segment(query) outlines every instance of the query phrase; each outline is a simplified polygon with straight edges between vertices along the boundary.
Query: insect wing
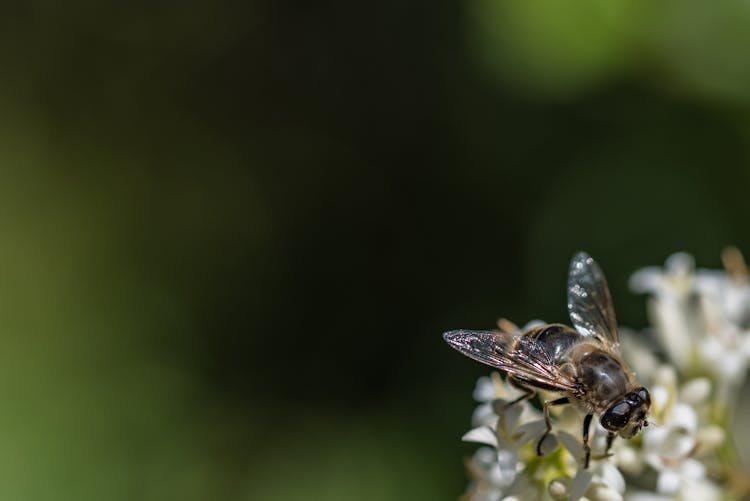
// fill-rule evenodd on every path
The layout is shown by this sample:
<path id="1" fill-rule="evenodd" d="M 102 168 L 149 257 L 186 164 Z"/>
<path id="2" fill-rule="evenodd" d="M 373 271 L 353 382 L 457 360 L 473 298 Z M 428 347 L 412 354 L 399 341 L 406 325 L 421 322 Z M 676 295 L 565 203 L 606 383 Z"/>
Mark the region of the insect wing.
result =
<path id="1" fill-rule="evenodd" d="M 598 264 L 587 254 L 579 251 L 571 260 L 568 279 L 568 307 L 570 318 L 574 326 L 582 335 L 596 337 L 602 340 L 611 348 L 619 351 L 619 339 L 616 319 L 611 297 L 604 274 Z"/>
<path id="2" fill-rule="evenodd" d="M 560 373 L 542 345 L 531 338 L 525 337 L 519 332 L 511 333 L 492 331 L 455 330 L 446 332 L 443 336 L 447 343 L 456 350 L 473 359 L 501 370 L 510 375 L 519 377 L 530 383 L 553 388 L 558 391 L 564 391 L 571 392 L 576 390 L 577 386 L 571 378 Z"/>

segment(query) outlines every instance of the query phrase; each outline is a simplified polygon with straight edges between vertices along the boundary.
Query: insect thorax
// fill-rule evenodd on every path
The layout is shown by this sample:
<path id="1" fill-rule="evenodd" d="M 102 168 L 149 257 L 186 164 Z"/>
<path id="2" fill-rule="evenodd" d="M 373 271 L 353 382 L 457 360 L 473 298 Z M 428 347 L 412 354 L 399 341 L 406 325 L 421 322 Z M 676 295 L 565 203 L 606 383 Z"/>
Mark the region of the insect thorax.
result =
<path id="1" fill-rule="evenodd" d="M 543 346 L 544 351 L 552 360 L 556 364 L 560 364 L 564 362 L 570 349 L 575 345 L 581 342 L 582 336 L 575 330 L 567 326 L 560 324 L 553 324 L 541 327 L 534 331 L 528 333 L 527 335 Z"/>

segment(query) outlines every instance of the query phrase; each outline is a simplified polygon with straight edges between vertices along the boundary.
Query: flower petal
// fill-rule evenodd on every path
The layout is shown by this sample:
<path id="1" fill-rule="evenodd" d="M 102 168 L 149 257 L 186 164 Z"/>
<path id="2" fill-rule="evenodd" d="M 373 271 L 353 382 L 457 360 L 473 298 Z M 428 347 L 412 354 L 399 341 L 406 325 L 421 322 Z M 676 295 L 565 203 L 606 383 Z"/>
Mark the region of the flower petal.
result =
<path id="1" fill-rule="evenodd" d="M 571 484 L 570 497 L 570 501 L 576 501 L 581 498 L 588 488 L 594 475 L 590 471 L 580 468 L 577 472 Z"/>
<path id="2" fill-rule="evenodd" d="M 669 256 L 665 262 L 665 268 L 670 275 L 679 276 L 685 276 L 691 274 L 695 267 L 695 261 L 692 255 L 685 252 L 678 252 Z"/>
<path id="3" fill-rule="evenodd" d="M 698 417 L 694 409 L 688 405 L 683 403 L 677 403 L 673 408 L 669 416 L 669 422 L 672 426 L 684 429 L 686 431 L 691 434 L 697 430 L 698 424 Z"/>
<path id="4" fill-rule="evenodd" d="M 511 485 L 515 479 L 517 472 L 518 456 L 515 451 L 503 450 L 499 450 L 497 453 L 498 468 L 495 483 L 503 487 L 507 487 Z"/>
<path id="5" fill-rule="evenodd" d="M 625 358 L 631 365 L 634 370 L 642 380 L 648 380 L 660 364 L 658 359 L 648 341 L 651 336 L 649 332 L 636 332 L 621 326 L 620 331 L 621 349 Z"/>
<path id="6" fill-rule="evenodd" d="M 629 282 L 629 286 L 632 291 L 638 293 L 655 293 L 660 289 L 664 278 L 664 274 L 661 268 L 657 266 L 650 266 L 636 271 L 630 278 Z"/>
<path id="7" fill-rule="evenodd" d="M 462 441 L 469 442 L 481 443 L 497 447 L 498 443 L 496 435 L 489 427 L 481 426 L 482 427 L 474 428 L 462 436 Z"/>
<path id="8" fill-rule="evenodd" d="M 670 365 L 661 365 L 654 374 L 654 384 L 660 386 L 666 387 L 668 389 L 674 389 L 677 383 L 677 376 L 676 369 Z M 679 342 L 684 345 L 686 340 L 682 339 Z"/>
<path id="9" fill-rule="evenodd" d="M 546 455 L 550 454 L 556 450 L 558 446 L 558 441 L 554 433 L 548 433 L 544 438 L 539 448 L 542 454 L 542 455 Z"/>
<path id="10" fill-rule="evenodd" d="M 656 451 L 661 449 L 666 440 L 669 435 L 671 428 L 667 426 L 650 426 L 642 431 L 642 438 L 644 449 L 647 451 Z"/>
<path id="11" fill-rule="evenodd" d="M 693 379 L 684 384 L 681 389 L 679 400 L 689 405 L 695 406 L 704 402 L 710 394 L 711 390 L 711 383 L 709 379 L 702 377 Z"/>
<path id="12" fill-rule="evenodd" d="M 473 459 L 486 469 L 497 461 L 497 453 L 495 449 L 490 447 L 479 447 L 474 454 Z"/>
<path id="13" fill-rule="evenodd" d="M 683 499 L 699 499 L 702 501 L 719 501 L 726 498 L 726 495 L 719 486 L 704 477 L 705 478 L 693 479 L 687 479 L 682 486 L 680 493 Z"/>
<path id="14" fill-rule="evenodd" d="M 624 477 L 616 466 L 607 461 L 600 462 L 599 475 L 603 483 L 613 489 L 618 493 L 623 495 L 626 486 Z"/>
<path id="15" fill-rule="evenodd" d="M 516 432 L 519 436 L 517 443 L 519 447 L 527 442 L 540 436 L 546 428 L 546 426 L 543 420 L 538 420 L 527 423 L 519 427 Z"/>
<path id="16" fill-rule="evenodd" d="M 504 426 L 503 432 L 504 431 L 510 434 L 516 427 L 524 406 L 520 403 L 508 406 L 506 401 L 500 399 L 492 401 L 492 404 L 494 411 L 500 418 L 498 424 L 500 426 Z"/>
<path id="17" fill-rule="evenodd" d="M 627 501 L 673 501 L 673 498 L 665 496 L 651 492 L 641 491 L 636 491 L 628 494 Z"/>
<path id="18" fill-rule="evenodd" d="M 610 487 L 605 485 L 592 485 L 588 490 L 586 494 L 588 498 L 594 501 L 623 501 L 623 497 L 621 493 Z"/>
<path id="19" fill-rule="evenodd" d="M 632 475 L 639 474 L 643 467 L 644 458 L 642 456 L 639 451 L 629 446 L 624 446 L 616 449 L 615 457 L 618 468 Z"/>
<path id="20" fill-rule="evenodd" d="M 679 489 L 681 482 L 681 476 L 676 472 L 672 470 L 663 470 L 659 475 L 657 481 L 657 492 L 664 494 L 675 494 Z"/>
<path id="21" fill-rule="evenodd" d="M 696 435 L 696 439 L 699 445 L 699 452 L 702 454 L 706 453 L 715 449 L 725 441 L 726 437 L 726 433 L 724 429 L 717 425 L 710 425 L 701 428 Z"/>
<path id="22" fill-rule="evenodd" d="M 563 445 L 574 458 L 576 462 L 581 463 L 584 458 L 584 452 L 582 444 L 572 435 L 563 430 L 558 432 L 559 438 Z"/>
<path id="23" fill-rule="evenodd" d="M 476 407 L 471 419 L 471 422 L 474 427 L 483 426 L 487 426 L 491 428 L 496 428 L 498 417 L 494 412 L 491 403 L 483 403 Z"/>
<path id="24" fill-rule="evenodd" d="M 653 410 L 654 413 L 661 415 L 664 411 L 669 402 L 669 391 L 663 386 L 656 386 L 651 389 L 651 394 Z"/>
<path id="25" fill-rule="evenodd" d="M 495 387 L 489 376 L 483 376 L 478 379 L 473 393 L 473 397 L 476 401 L 481 402 L 489 402 L 498 397 L 496 394 Z"/>
<path id="26" fill-rule="evenodd" d="M 699 479 L 704 477 L 706 472 L 705 466 L 697 460 L 689 458 L 682 462 L 681 471 L 682 475 L 686 478 L 694 479 Z"/>

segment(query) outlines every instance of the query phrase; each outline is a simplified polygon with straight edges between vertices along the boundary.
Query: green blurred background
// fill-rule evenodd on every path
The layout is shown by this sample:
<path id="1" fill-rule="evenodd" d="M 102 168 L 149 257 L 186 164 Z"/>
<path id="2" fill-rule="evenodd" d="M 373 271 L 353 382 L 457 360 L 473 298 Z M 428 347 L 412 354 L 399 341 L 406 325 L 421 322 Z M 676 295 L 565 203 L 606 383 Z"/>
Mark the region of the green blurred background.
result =
<path id="1" fill-rule="evenodd" d="M 469 0 L 465 2 L 250 2 L 144 2 L 124 4 L 40 1 L 5 6 L 0 37 L 0 498 L 34 500 L 359 500 L 454 499 L 466 485 L 462 459 L 475 448 L 459 441 L 469 426 L 474 380 L 488 371 L 444 346 L 440 334 L 451 328 L 490 328 L 501 315 L 521 323 L 533 318 L 565 321 L 564 285 L 569 257 L 580 248 L 595 256 L 608 274 L 622 325 L 645 326 L 644 300 L 627 291 L 628 274 L 677 250 L 691 251 L 702 266 L 719 267 L 719 250 L 728 243 L 750 252 L 750 57 L 750 8 L 746 2 L 611 0 Z"/>

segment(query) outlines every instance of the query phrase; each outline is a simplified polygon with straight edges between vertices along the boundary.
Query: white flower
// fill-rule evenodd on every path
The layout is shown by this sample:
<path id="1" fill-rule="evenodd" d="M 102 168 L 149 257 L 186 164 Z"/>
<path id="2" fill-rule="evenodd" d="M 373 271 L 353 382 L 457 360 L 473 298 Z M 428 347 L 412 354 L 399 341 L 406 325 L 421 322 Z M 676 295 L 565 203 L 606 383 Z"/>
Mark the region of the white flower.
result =
<path id="1" fill-rule="evenodd" d="M 642 436 L 644 461 L 658 473 L 656 489 L 659 494 L 674 496 L 678 499 L 718 499 L 711 493 L 719 493 L 718 489 L 706 475 L 705 466 L 695 458 L 700 442 L 701 433 L 699 412 L 710 393 L 710 383 L 704 378 L 695 379 L 685 384 L 681 392 L 677 390 L 677 376 L 671 367 L 664 367 L 657 371 L 652 392 L 654 425 L 644 429 Z M 692 497 L 694 492 L 701 492 L 703 497 Z"/>
<path id="2" fill-rule="evenodd" d="M 597 440 L 602 446 L 596 449 L 592 446 L 592 452 L 588 470 L 584 467 L 585 455 L 583 445 L 576 437 L 565 431 L 559 431 L 558 436 L 564 446 L 577 463 L 577 471 L 572 481 L 569 496 L 571 500 L 577 500 L 585 494 L 587 498 L 592 500 L 621 499 L 626 487 L 625 479 L 616 466 L 604 456 L 604 451 L 606 439 L 606 431 L 598 426 L 594 433 L 605 438 L 605 440 Z"/>
<path id="3" fill-rule="evenodd" d="M 717 399 L 725 401 L 732 390 L 737 388 L 744 380 L 750 361 L 750 284 L 742 255 L 735 249 L 731 248 L 724 251 L 725 266 L 731 272 L 699 269 L 695 271 L 693 258 L 685 253 L 674 254 L 667 259 L 664 269 L 653 267 L 641 269 L 631 277 L 631 287 L 634 291 L 650 293 L 649 310 L 659 338 L 667 353 L 683 374 L 709 372 L 717 378 Z"/>
<path id="4" fill-rule="evenodd" d="M 495 372 L 491 377 L 480 377 L 477 381 L 473 395 L 473 398 L 481 404 L 476 407 L 471 419 L 472 426 L 486 426 L 494 428 L 497 422 L 497 416 L 494 414 L 491 403 L 494 399 L 503 398 L 505 391 L 505 384 Z"/>
<path id="5" fill-rule="evenodd" d="M 493 402 L 498 401 L 511 401 L 523 394 L 521 391 L 513 387 L 503 380 L 498 373 L 494 372 L 488 377 L 480 377 L 477 381 L 473 394 L 473 398 L 481 404 L 475 410 L 472 416 L 472 426 L 476 427 L 481 426 L 488 426 L 494 429 L 497 425 L 498 415 L 493 408 Z"/>
<path id="6" fill-rule="evenodd" d="M 720 488 L 705 477 L 705 466 L 696 460 L 689 460 L 681 463 L 679 471 L 667 476 L 660 476 L 657 486 L 657 493 L 641 491 L 635 492 L 625 497 L 629 501 L 689 501 L 694 500 L 717 501 L 725 498 Z"/>
<path id="7" fill-rule="evenodd" d="M 643 268 L 632 275 L 630 281 L 631 289 L 639 293 L 649 293 L 653 295 L 648 304 L 649 312 L 655 325 L 657 334 L 668 355 L 680 369 L 687 367 L 691 361 L 694 350 L 694 340 L 701 336 L 701 321 L 696 322 L 696 311 L 695 306 L 696 298 L 693 281 L 694 259 L 686 253 L 677 253 L 668 258 L 663 269 L 656 267 Z"/>
<path id="8" fill-rule="evenodd" d="M 480 448 L 470 462 L 469 466 L 474 482 L 468 493 L 471 500 L 502 499 L 501 495 L 509 493 L 512 485 L 514 492 L 522 487 L 516 482 L 518 473 L 524 469 L 524 463 L 519 460 L 519 449 L 529 442 L 541 436 L 546 427 L 540 412 L 532 408 L 524 401 L 508 406 L 509 399 L 494 398 L 491 402 L 485 402 L 479 407 L 488 406 L 491 416 L 485 416 L 485 410 L 481 412 L 483 422 L 495 423 L 491 425 L 483 424 L 469 431 L 461 439 L 465 441 L 479 443 L 492 446 Z M 511 388 L 494 372 L 490 378 L 480 378 L 475 389 L 475 397 L 485 400 L 492 396 L 509 395 Z M 558 445 L 551 434 L 549 440 L 545 439 L 543 450 L 547 452 Z"/>
<path id="9" fill-rule="evenodd" d="M 515 472 L 511 478 L 508 477 L 508 472 L 500 463 L 495 449 L 488 447 L 482 447 L 477 450 L 472 458 L 467 465 L 472 480 L 472 484 L 467 494 L 469 498 L 474 501 L 498 501 L 502 499 L 503 491 L 512 484 Z"/>
<path id="10" fill-rule="evenodd" d="M 627 328 L 620 328 L 620 338 L 621 342 L 620 347 L 623 354 L 623 358 L 629 363 L 642 382 L 647 381 L 661 363 L 654 350 L 652 340 L 644 333 L 637 332 Z"/>
<path id="11" fill-rule="evenodd" d="M 739 386 L 744 379 L 750 360 L 750 282 L 748 281 L 744 261 L 738 250 L 730 248 L 724 251 L 725 267 L 734 271 L 734 275 L 721 271 L 697 270 L 695 278 L 695 286 L 701 297 L 701 304 L 707 335 L 700 343 L 699 352 L 707 366 L 712 369 L 725 385 L 719 390 L 726 393 L 733 387 Z"/>
<path id="12" fill-rule="evenodd" d="M 727 247 L 722 253 L 722 258 L 726 271 L 706 270 L 697 270 L 696 275 L 696 287 L 707 301 L 711 311 L 706 312 L 709 316 L 718 317 L 721 321 L 730 323 L 742 330 L 750 325 L 750 282 L 748 278 L 748 271 L 743 257 L 739 250 L 733 247 Z"/>

